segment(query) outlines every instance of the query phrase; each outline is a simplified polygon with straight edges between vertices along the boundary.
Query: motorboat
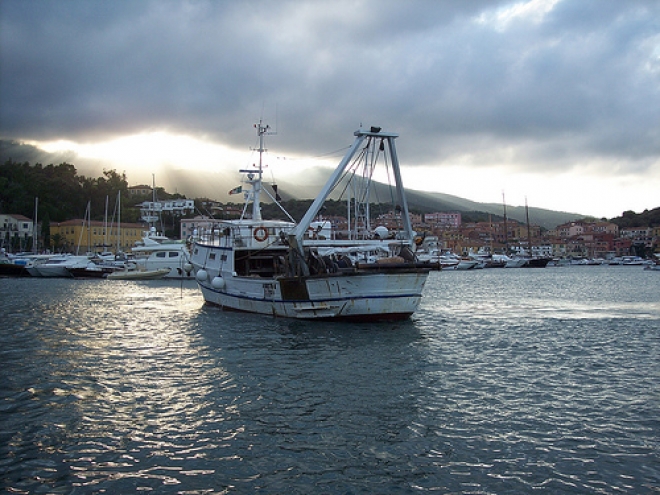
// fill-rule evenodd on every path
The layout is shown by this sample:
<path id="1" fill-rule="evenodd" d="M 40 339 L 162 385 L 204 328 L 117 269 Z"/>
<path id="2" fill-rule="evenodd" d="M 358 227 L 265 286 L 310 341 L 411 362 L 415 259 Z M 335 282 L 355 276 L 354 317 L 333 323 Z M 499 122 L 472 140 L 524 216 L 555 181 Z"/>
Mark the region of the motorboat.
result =
<path id="1" fill-rule="evenodd" d="M 525 265 L 522 267 L 529 268 L 545 268 L 550 262 L 552 258 L 536 257 L 532 257 L 527 259 Z"/>
<path id="2" fill-rule="evenodd" d="M 434 268 L 442 270 L 471 270 L 482 266 L 480 260 L 470 257 L 461 257 L 449 251 L 444 252 L 440 249 L 437 236 L 433 236 L 429 235 L 418 241 L 417 249 L 415 255 L 417 261 L 427 264 Z"/>
<path id="3" fill-rule="evenodd" d="M 168 268 L 169 270 L 165 277 L 177 279 L 188 278 L 192 278 L 195 274 L 184 269 L 184 266 L 189 265 L 190 258 L 190 254 L 188 246 L 185 241 L 172 240 L 155 232 L 151 232 L 144 236 L 140 245 L 134 246 L 131 251 L 138 266 L 146 270 L 155 270 L 163 268 Z"/>
<path id="4" fill-rule="evenodd" d="M 519 257 L 512 257 L 514 258 L 509 257 L 509 258 L 505 263 L 504 268 L 520 268 L 524 267 L 527 261 L 525 258 Z"/>
<path id="5" fill-rule="evenodd" d="M 27 270 L 27 266 L 30 260 L 23 258 L 18 258 L 12 255 L 8 255 L 3 247 L 0 252 L 0 276 L 13 277 L 27 277 L 31 276 Z"/>
<path id="6" fill-rule="evenodd" d="M 544 268 L 551 262 L 551 258 L 533 257 L 516 256 L 507 260 L 504 266 L 506 268 Z"/>
<path id="7" fill-rule="evenodd" d="M 623 256 L 621 265 L 626 266 L 646 266 L 654 262 L 646 260 L 639 256 Z"/>
<path id="8" fill-rule="evenodd" d="M 212 227 L 194 235 L 190 266 L 184 268 L 195 272 L 195 277 L 206 302 L 230 310 L 301 319 L 393 320 L 409 318 L 419 306 L 423 289 L 431 267 L 414 260 L 414 239 L 395 146 L 397 135 L 374 127 L 354 131 L 355 141 L 300 221 L 295 221 L 279 203 L 276 191 L 274 195 L 262 184 L 264 143 L 269 127 L 260 122 L 256 126 L 259 143 L 259 163 L 252 169 L 244 170 L 245 203 L 241 217 L 235 220 L 218 220 Z M 388 166 L 395 183 L 390 190 L 396 203 L 392 210 L 398 226 L 394 231 L 382 225 L 372 229 L 368 209 L 372 174 L 377 164 Z M 346 202 L 351 221 L 349 230 L 339 236 L 330 223 L 319 218 L 320 209 L 334 191 L 352 195 Z M 261 218 L 260 199 L 262 193 L 268 194 L 289 220 Z M 349 256 L 350 252 L 372 254 L 356 261 Z"/>
<path id="9" fill-rule="evenodd" d="M 29 269 L 31 276 L 44 277 L 62 277 L 66 278 L 72 276 L 68 269 L 69 268 L 77 266 L 86 266 L 89 262 L 91 257 L 87 255 L 62 254 L 53 256 L 42 263 L 35 264 Z"/>

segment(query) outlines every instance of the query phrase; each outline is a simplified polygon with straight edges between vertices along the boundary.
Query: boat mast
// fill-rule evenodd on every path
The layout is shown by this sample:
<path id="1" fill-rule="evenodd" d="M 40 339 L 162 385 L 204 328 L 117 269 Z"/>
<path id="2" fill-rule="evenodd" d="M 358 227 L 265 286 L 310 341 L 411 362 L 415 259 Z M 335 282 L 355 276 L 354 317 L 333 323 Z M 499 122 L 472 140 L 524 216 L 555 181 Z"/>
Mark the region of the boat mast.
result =
<path id="1" fill-rule="evenodd" d="M 532 254 L 531 233 L 529 217 L 528 208 L 527 197 L 525 197 L 525 201 L 526 223 L 527 229 L 528 245 L 529 255 L 531 258 Z"/>
<path id="2" fill-rule="evenodd" d="M 394 173 L 396 186 L 397 197 L 398 203 L 401 207 L 401 212 L 403 223 L 404 232 L 408 240 L 412 242 L 413 236 L 412 224 L 410 218 L 406 196 L 401 175 L 399 161 L 394 142 L 394 138 L 398 135 L 394 135 L 387 138 L 390 153 L 392 168 Z"/>
<path id="3" fill-rule="evenodd" d="M 254 125 L 257 130 L 257 134 L 259 138 L 259 148 L 256 150 L 259 154 L 259 160 L 257 170 L 240 170 L 241 173 L 247 174 L 247 183 L 251 184 L 251 189 L 248 194 L 242 217 L 244 217 L 248 206 L 247 201 L 252 200 L 252 219 L 259 221 L 262 219 L 261 215 L 260 198 L 262 185 L 263 161 L 263 153 L 267 151 L 264 147 L 264 135 L 269 134 L 270 125 L 264 125 L 261 119 L 259 123 Z"/>
<path id="4" fill-rule="evenodd" d="M 38 222 L 37 218 L 38 214 L 38 197 L 35 197 L 35 209 L 33 229 L 33 250 L 34 254 L 38 254 Z"/>
<path id="5" fill-rule="evenodd" d="M 493 231 L 492 218 L 491 214 L 489 212 L 489 233 L 490 237 L 489 242 L 489 253 L 492 258 L 493 250 L 493 239 L 494 235 Z"/>
<path id="6" fill-rule="evenodd" d="M 351 194 L 352 183 L 347 189 L 347 197 L 346 201 L 347 213 L 347 226 L 348 238 L 349 240 L 353 238 L 352 234 L 351 217 L 351 203 L 352 199 Z"/>
<path id="7" fill-rule="evenodd" d="M 103 229 L 104 234 L 103 243 L 103 247 L 102 251 L 105 252 L 108 248 L 108 234 L 109 236 L 108 228 L 108 224 L 107 220 L 108 214 L 108 204 L 109 198 L 107 194 L 106 197 L 105 203 L 104 224 Z"/>
<path id="8" fill-rule="evenodd" d="M 505 250 L 504 254 L 507 255 L 509 254 L 508 243 L 508 230 L 507 219 L 506 204 L 505 199 L 504 192 L 502 192 L 503 202 L 503 206 L 504 228 L 504 234 L 505 246 Z"/>
<path id="9" fill-rule="evenodd" d="M 86 209 L 85 216 L 83 220 L 82 226 L 76 251 L 76 255 L 79 255 L 81 244 L 83 239 L 83 235 L 85 232 L 86 226 L 87 224 L 87 232 L 89 237 L 89 224 L 91 205 L 91 200 L 89 200 Z M 92 241 L 88 240 L 88 244 Z"/>
<path id="10" fill-rule="evenodd" d="M 308 268 L 304 262 L 304 254 L 303 241 L 304 235 L 330 193 L 339 181 L 349 163 L 365 139 L 380 139 L 387 141 L 396 185 L 396 198 L 401 209 L 405 238 L 408 242 L 412 242 L 412 229 L 400 171 L 399 163 L 394 141 L 399 136 L 393 133 L 381 132 L 381 128 L 373 127 L 369 130 L 360 129 L 354 133 L 356 138 L 353 144 L 310 207 L 300 222 L 289 236 L 289 246 L 299 253 L 299 262 L 301 266 L 303 275 L 308 275 Z"/>
<path id="11" fill-rule="evenodd" d="M 163 233 L 165 231 L 162 218 L 162 205 L 158 204 L 157 206 L 157 195 L 155 181 L 155 174 L 152 174 L 152 218 L 156 217 L 151 225 L 158 233 L 158 222 L 160 222 L 160 232 Z"/>
<path id="12" fill-rule="evenodd" d="M 265 152 L 264 143 L 264 136 L 270 127 L 267 125 L 263 125 L 261 120 L 256 126 L 259 138 L 259 149 L 257 150 L 259 154 L 259 161 L 257 178 L 252 185 L 253 191 L 253 205 L 252 218 L 255 220 L 261 220 L 260 196 L 261 192 L 261 183 L 263 168 L 263 153 Z"/>
<path id="13" fill-rule="evenodd" d="M 118 212 L 118 221 L 117 226 L 118 224 L 117 233 L 117 246 L 115 254 L 116 256 L 120 254 L 121 250 L 121 189 L 120 191 L 119 189 L 117 198 Z"/>

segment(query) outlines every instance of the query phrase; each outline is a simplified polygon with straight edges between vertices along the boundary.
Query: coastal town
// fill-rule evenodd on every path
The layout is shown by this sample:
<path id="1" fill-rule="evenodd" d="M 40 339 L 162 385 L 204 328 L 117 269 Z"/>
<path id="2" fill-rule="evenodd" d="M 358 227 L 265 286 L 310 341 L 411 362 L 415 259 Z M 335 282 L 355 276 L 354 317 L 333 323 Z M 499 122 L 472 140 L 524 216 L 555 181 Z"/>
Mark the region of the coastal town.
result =
<path id="1" fill-rule="evenodd" d="M 660 250 L 660 226 L 649 227 L 620 228 L 615 223 L 592 220 L 579 220 L 559 225 L 554 229 L 543 229 L 537 225 L 527 225 L 514 220 L 482 222 L 462 222 L 461 212 L 435 212 L 427 214 L 410 214 L 413 229 L 421 236 L 438 236 L 440 250 L 463 256 L 468 256 L 475 253 L 500 254 L 593 261 L 597 260 L 608 261 L 627 256 L 649 257 Z M 206 215 L 181 220 L 181 237 L 185 238 L 200 230 L 212 228 L 213 219 Z M 399 215 L 395 211 L 375 217 L 374 225 L 383 226 L 394 231 L 400 223 Z M 348 220 L 343 216 L 322 217 L 332 223 L 332 230 L 339 235 L 345 235 L 348 230 Z"/>
<path id="2" fill-rule="evenodd" d="M 621 227 L 612 221 L 584 219 L 567 222 L 550 229 L 502 217 L 480 222 L 464 221 L 460 210 L 447 212 L 409 213 L 411 224 L 419 238 L 435 237 L 440 251 L 462 256 L 499 254 L 573 260 L 586 263 L 611 262 L 630 256 L 652 259 L 654 254 L 660 252 L 660 225 L 650 226 Z M 220 203 L 206 199 L 192 200 L 178 198 L 159 201 L 155 200 L 153 188 L 144 184 L 128 187 L 129 198 L 142 200 L 134 206 L 140 210 L 140 222 L 122 222 L 76 218 L 50 223 L 47 237 L 41 223 L 22 214 L 0 213 L 0 247 L 7 252 L 87 252 L 116 251 L 129 252 L 134 246 L 139 245 L 150 228 L 160 225 L 159 231 L 166 231 L 161 218 L 166 214 L 171 220 L 169 234 L 182 240 L 190 239 L 199 232 L 212 231 L 217 220 L 241 217 L 241 205 Z M 371 221 L 373 227 L 382 226 L 394 233 L 401 225 L 400 212 L 391 211 L 375 216 Z M 350 220 L 338 214 L 318 217 L 331 225 L 332 236 L 349 236 Z M 200 206 L 207 213 L 201 215 Z"/>

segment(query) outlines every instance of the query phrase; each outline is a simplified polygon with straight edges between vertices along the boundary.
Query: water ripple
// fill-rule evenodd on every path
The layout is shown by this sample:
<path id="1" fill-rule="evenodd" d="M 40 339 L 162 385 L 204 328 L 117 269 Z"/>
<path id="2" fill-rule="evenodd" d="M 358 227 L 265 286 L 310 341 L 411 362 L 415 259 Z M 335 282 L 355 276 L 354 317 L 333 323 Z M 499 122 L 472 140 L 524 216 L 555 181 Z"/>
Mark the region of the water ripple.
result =
<path id="1" fill-rule="evenodd" d="M 587 272 L 559 269 L 433 273 L 420 310 L 410 321 L 378 325 L 301 322 L 230 313 L 203 305 L 197 289 L 189 284 L 51 280 L 0 280 L 2 295 L 0 438 L 0 485 L 10 493 L 260 493 L 494 493 L 657 493 L 660 486 L 660 315 L 658 275 L 620 270 L 615 281 L 606 269 Z"/>

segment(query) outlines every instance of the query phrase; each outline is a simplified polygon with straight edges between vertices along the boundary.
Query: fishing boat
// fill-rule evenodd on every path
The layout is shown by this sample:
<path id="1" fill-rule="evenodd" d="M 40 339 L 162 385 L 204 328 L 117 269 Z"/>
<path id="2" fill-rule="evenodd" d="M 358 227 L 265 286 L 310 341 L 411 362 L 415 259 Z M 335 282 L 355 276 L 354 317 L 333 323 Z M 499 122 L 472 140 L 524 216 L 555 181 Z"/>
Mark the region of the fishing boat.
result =
<path id="1" fill-rule="evenodd" d="M 260 196 L 263 191 L 280 207 L 276 190 L 274 196 L 262 185 L 264 138 L 270 127 L 260 122 L 255 126 L 259 140 L 259 163 L 252 169 L 240 171 L 246 176 L 245 205 L 240 219 L 219 221 L 208 231 L 198 233 L 194 239 L 189 270 L 194 270 L 196 279 L 206 302 L 230 310 L 302 319 L 394 320 L 408 318 L 419 306 L 423 289 L 431 267 L 416 261 L 414 255 L 414 239 L 395 147 L 396 134 L 373 127 L 356 131 L 354 142 L 301 220 L 297 222 L 282 208 L 289 220 L 266 220 L 261 217 Z M 401 228 L 389 229 L 382 225 L 372 229 L 369 207 L 373 173 L 378 162 L 387 166 L 395 183 L 390 189 L 396 205 L 392 211 Z M 347 201 L 349 228 L 341 235 L 334 230 L 330 222 L 319 217 L 322 206 L 337 190 L 351 193 Z M 370 257 L 356 262 L 346 253 L 369 252 Z"/>

